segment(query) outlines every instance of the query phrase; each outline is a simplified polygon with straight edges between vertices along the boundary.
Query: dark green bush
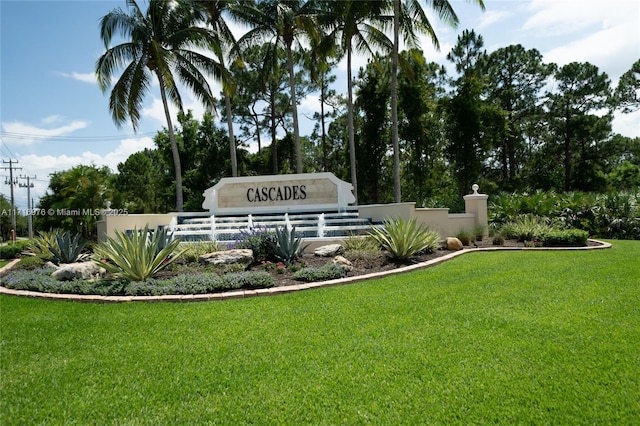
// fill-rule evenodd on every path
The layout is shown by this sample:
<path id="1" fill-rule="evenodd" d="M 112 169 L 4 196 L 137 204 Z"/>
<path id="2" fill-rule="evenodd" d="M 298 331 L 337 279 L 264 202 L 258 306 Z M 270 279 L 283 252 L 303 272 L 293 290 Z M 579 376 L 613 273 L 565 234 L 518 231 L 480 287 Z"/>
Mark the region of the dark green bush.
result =
<path id="1" fill-rule="evenodd" d="M 13 268 L 18 269 L 27 270 L 31 270 L 43 267 L 46 262 L 50 260 L 50 256 L 43 254 L 38 255 L 26 256 L 20 259 L 20 262 Z"/>
<path id="2" fill-rule="evenodd" d="M 566 230 L 556 230 L 548 232 L 542 239 L 543 245 L 547 247 L 573 247 L 586 246 L 587 244 L 588 235 L 587 231 L 575 229 L 570 229 Z"/>
<path id="3" fill-rule="evenodd" d="M 459 239 L 461 243 L 465 246 L 470 246 L 471 242 L 475 240 L 475 235 L 471 232 L 466 230 L 462 230 L 455 235 L 455 237 Z"/>
<path id="4" fill-rule="evenodd" d="M 341 278 L 346 275 L 345 269 L 341 266 L 332 262 L 329 262 L 319 268 L 315 267 L 311 267 L 303 268 L 296 272 L 293 276 L 296 280 L 311 282 L 316 281 L 322 281 Z"/>
<path id="5" fill-rule="evenodd" d="M 640 191 L 623 191 L 600 194 L 580 192 L 570 192 L 562 193 L 538 191 L 530 194 L 499 194 L 490 196 L 489 211 L 489 219 L 493 227 L 498 228 L 524 214 L 530 214 L 554 220 L 553 226 L 563 229 L 582 229 L 595 236 L 603 238 L 622 239 L 640 239 Z"/>
<path id="6" fill-rule="evenodd" d="M 22 252 L 26 249 L 29 243 L 28 241 L 17 241 L 14 243 L 9 243 L 5 245 L 0 245 L 0 259 L 13 259 L 19 257 Z"/>
<path id="7" fill-rule="evenodd" d="M 276 240 L 274 232 L 260 227 L 256 227 L 248 231 L 241 231 L 239 237 L 233 245 L 233 248 L 240 249 L 251 249 L 253 252 L 254 262 L 256 264 L 269 259 L 269 241 L 275 244 Z"/>

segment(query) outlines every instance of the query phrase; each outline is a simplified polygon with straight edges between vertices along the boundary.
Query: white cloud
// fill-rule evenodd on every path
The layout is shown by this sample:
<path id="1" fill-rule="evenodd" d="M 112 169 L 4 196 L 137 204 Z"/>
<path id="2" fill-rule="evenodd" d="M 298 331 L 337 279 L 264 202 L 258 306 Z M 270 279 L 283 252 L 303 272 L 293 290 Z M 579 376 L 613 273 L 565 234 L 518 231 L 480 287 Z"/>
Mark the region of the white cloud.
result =
<path id="1" fill-rule="evenodd" d="M 53 124 L 62 121 L 63 118 L 59 115 L 52 115 L 42 119 L 41 122 L 44 124 Z"/>
<path id="2" fill-rule="evenodd" d="M 87 83 L 97 84 L 97 79 L 95 73 L 84 73 L 73 72 L 69 73 L 60 73 L 63 77 L 71 78 L 75 80 Z"/>
<path id="3" fill-rule="evenodd" d="M 99 167 L 104 166 L 108 166 L 112 171 L 117 172 L 117 165 L 125 161 L 131 155 L 146 148 L 154 148 L 155 146 L 151 137 L 144 137 L 140 138 L 135 138 L 123 139 L 115 149 L 105 155 L 101 155 L 87 150 L 79 155 L 68 155 L 62 154 L 57 156 L 51 155 L 39 155 L 33 154 L 23 155 L 18 157 L 19 163 L 24 170 L 28 170 L 30 175 L 34 175 L 38 177 L 34 181 L 34 187 L 31 192 L 32 197 L 36 199 L 36 204 L 38 199 L 45 193 L 48 188 L 49 182 L 49 175 L 52 173 L 66 170 L 79 165 L 87 165 L 92 164 Z"/>
<path id="4" fill-rule="evenodd" d="M 475 27 L 475 29 L 480 31 L 493 25 L 497 23 L 505 20 L 513 14 L 506 11 L 501 11 L 491 10 L 485 12 L 480 15 L 479 22 Z"/>
<path id="5" fill-rule="evenodd" d="M 623 114 L 619 112 L 614 113 L 614 118 L 612 124 L 613 131 L 622 135 L 633 138 L 640 137 L 640 110 L 629 114 Z"/>
<path id="6" fill-rule="evenodd" d="M 631 21 L 623 21 L 618 25 L 612 26 L 586 35 L 569 43 L 556 47 L 547 52 L 542 52 L 546 62 L 553 62 L 561 66 L 573 61 L 590 62 L 603 70 L 607 70 L 611 77 L 616 78 L 631 67 L 633 60 L 628 58 L 637 58 L 640 53 L 640 39 L 628 36 L 634 32 L 638 32 L 636 25 Z"/>
<path id="7" fill-rule="evenodd" d="M 605 2 L 597 0 L 582 0 L 578 3 L 574 0 L 532 0 L 528 8 L 534 13 L 524 24 L 522 29 L 526 31 L 537 31 L 550 36 L 555 36 L 575 33 L 593 26 L 612 22 L 607 17 L 621 17 L 621 10 L 627 5 L 632 5 L 632 1 Z"/>
<path id="8" fill-rule="evenodd" d="M 2 122 L 3 136 L 7 142 L 17 145 L 30 145 L 34 143 L 43 141 L 50 138 L 64 136 L 87 127 L 89 123 L 85 121 L 77 120 L 68 124 L 53 128 L 40 127 L 17 121 L 11 122 Z M 63 121 L 62 117 L 56 115 L 52 115 L 41 120 L 42 124 L 54 124 Z"/>

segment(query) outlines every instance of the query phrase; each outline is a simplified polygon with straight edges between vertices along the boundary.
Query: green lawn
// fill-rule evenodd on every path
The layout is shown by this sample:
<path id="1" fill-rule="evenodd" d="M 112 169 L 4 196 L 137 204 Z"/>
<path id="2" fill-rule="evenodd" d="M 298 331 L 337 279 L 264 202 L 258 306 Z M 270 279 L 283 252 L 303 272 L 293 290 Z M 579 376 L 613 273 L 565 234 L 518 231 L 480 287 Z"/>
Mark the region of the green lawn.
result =
<path id="1" fill-rule="evenodd" d="M 367 282 L 277 296 L 201 303 L 152 303 L 96 304 L 38 300 L 5 296 L 0 298 L 1 340 L 0 424 L 258 424 L 373 424 L 388 425 L 407 424 L 640 424 L 640 242 L 615 241 L 613 249 L 587 252 L 501 252 L 469 254 L 429 269 Z"/>

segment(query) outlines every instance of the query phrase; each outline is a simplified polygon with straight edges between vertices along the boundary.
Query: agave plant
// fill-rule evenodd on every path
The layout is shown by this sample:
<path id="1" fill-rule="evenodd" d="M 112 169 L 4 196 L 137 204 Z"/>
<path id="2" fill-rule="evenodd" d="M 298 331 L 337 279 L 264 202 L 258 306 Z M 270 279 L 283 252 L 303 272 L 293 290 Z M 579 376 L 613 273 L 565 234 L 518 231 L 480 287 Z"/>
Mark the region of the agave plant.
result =
<path id="1" fill-rule="evenodd" d="M 45 255 L 47 256 L 51 254 L 49 247 L 56 247 L 57 243 L 56 240 L 56 236 L 61 232 L 58 230 L 53 230 L 51 231 L 38 231 L 38 235 L 34 239 L 29 242 L 26 249 L 22 254 L 29 256 Z"/>
<path id="2" fill-rule="evenodd" d="M 268 240 L 266 241 L 273 255 L 287 266 L 288 266 L 304 252 L 305 247 L 301 247 L 301 238 L 297 237 L 296 238 L 295 227 L 290 228 L 286 227 L 280 228 L 276 228 L 275 234 L 276 238 L 275 242 Z"/>
<path id="3" fill-rule="evenodd" d="M 134 281 L 142 281 L 153 276 L 181 255 L 185 249 L 179 249 L 180 239 L 173 239 L 167 243 L 167 230 L 158 230 L 152 234 L 146 225 L 143 230 L 135 230 L 129 235 L 116 230 L 116 238 L 107 237 L 107 241 L 96 246 L 94 250 L 94 261 L 118 278 L 124 278 Z"/>
<path id="4" fill-rule="evenodd" d="M 86 256 L 83 251 L 87 243 L 86 241 L 80 241 L 80 234 L 76 233 L 73 237 L 70 232 L 67 231 L 60 233 L 55 234 L 55 244 L 49 245 L 48 250 L 53 256 L 53 262 L 56 264 L 77 262 L 83 260 Z"/>
<path id="5" fill-rule="evenodd" d="M 438 248 L 440 244 L 440 237 L 438 233 L 430 230 L 426 227 L 417 224 L 415 217 L 411 218 L 407 221 L 400 217 L 396 217 L 398 218 L 385 220 L 382 228 L 376 227 L 372 227 L 370 234 L 378 243 L 383 249 L 387 250 L 391 257 L 397 259 L 406 259 L 418 253 L 432 251 Z"/>

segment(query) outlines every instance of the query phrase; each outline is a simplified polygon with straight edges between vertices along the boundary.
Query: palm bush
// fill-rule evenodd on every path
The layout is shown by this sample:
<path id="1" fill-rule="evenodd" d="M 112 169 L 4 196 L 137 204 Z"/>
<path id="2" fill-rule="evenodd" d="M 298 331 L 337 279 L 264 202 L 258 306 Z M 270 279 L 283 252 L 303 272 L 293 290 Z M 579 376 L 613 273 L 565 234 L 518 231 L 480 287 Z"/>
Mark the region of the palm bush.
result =
<path id="1" fill-rule="evenodd" d="M 124 278 L 134 281 L 142 281 L 153 276 L 167 266 L 184 252 L 185 248 L 179 248 L 180 240 L 174 239 L 167 243 L 167 230 L 159 230 L 151 234 L 146 225 L 143 230 L 134 229 L 130 235 L 116 231 L 116 238 L 107 237 L 107 241 L 96 246 L 94 250 L 94 258 L 97 263 L 118 278 Z"/>
<path id="2" fill-rule="evenodd" d="M 463 245 L 468 246 L 470 245 L 472 241 L 475 241 L 475 237 L 474 233 L 468 230 L 463 229 L 456 234 L 455 237 L 458 238 Z"/>
<path id="3" fill-rule="evenodd" d="M 379 246 L 376 240 L 369 235 L 363 236 L 359 236 L 351 235 L 344 239 L 342 243 L 345 251 L 379 251 Z"/>
<path id="4" fill-rule="evenodd" d="M 384 249 L 389 253 L 390 257 L 397 259 L 405 259 L 422 252 L 431 252 L 437 249 L 440 244 L 440 237 L 438 233 L 430 230 L 426 227 L 417 224 L 415 217 L 411 218 L 407 221 L 400 217 L 393 219 L 388 219 L 384 221 L 383 227 L 372 227 L 370 234 L 373 239 Z"/>
<path id="5" fill-rule="evenodd" d="M 64 263 L 64 264 L 77 262 L 82 260 L 88 256 L 82 253 L 87 243 L 88 242 L 80 240 L 80 234 L 76 233 L 73 237 L 69 231 L 67 231 L 55 234 L 55 243 L 54 243 L 48 247 L 49 252 L 53 255 L 53 263 L 58 264 Z"/>
<path id="6" fill-rule="evenodd" d="M 501 234 L 508 238 L 514 238 L 521 242 L 523 241 L 540 240 L 548 233 L 554 229 L 546 222 L 544 218 L 528 214 L 530 215 L 520 215 L 514 222 L 506 224 L 501 230 Z"/>
<path id="7" fill-rule="evenodd" d="M 268 245 L 272 254 L 279 260 L 283 261 L 287 267 L 296 260 L 304 251 L 304 247 L 301 246 L 302 239 L 296 236 L 295 227 L 290 228 L 286 227 L 280 228 L 276 228 L 275 235 L 275 242 L 267 240 Z"/>
<path id="8" fill-rule="evenodd" d="M 218 251 L 219 249 L 217 241 L 196 241 L 194 242 L 184 243 L 181 245 L 184 250 L 182 257 L 183 260 L 188 263 L 192 263 L 197 262 L 200 256 L 206 254 Z"/>

